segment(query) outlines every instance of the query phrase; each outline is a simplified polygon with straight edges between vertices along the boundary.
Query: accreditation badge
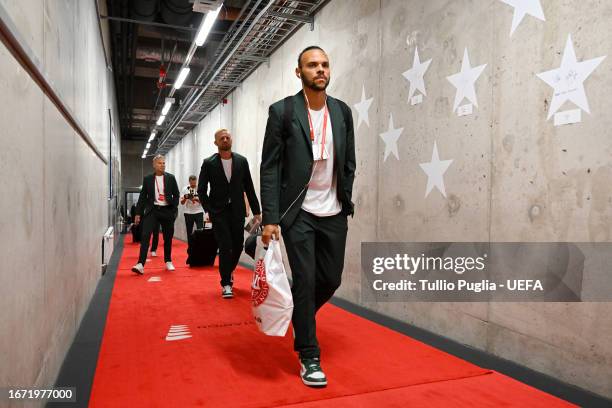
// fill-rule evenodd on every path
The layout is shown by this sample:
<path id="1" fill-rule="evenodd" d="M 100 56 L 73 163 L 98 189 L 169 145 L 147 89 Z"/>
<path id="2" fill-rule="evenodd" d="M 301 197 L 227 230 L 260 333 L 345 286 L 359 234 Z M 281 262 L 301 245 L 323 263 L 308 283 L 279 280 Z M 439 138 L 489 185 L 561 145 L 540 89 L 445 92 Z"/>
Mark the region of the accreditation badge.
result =
<path id="1" fill-rule="evenodd" d="M 329 158 L 329 154 L 327 151 L 321 143 L 314 143 L 312 144 L 313 152 L 313 157 L 315 161 L 325 160 Z"/>

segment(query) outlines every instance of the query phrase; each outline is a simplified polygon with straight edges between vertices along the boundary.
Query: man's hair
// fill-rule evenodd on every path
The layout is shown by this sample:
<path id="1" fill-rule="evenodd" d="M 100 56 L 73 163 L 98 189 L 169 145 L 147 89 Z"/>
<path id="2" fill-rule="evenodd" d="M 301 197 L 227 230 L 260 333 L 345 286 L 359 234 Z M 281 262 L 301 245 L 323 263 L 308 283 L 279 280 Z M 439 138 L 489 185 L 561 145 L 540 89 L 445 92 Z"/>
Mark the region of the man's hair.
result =
<path id="1" fill-rule="evenodd" d="M 189 177 L 189 181 L 193 180 L 197 180 L 197 177 L 194 175 L 190 175 Z"/>
<path id="2" fill-rule="evenodd" d="M 165 156 L 160 154 L 158 154 L 154 156 L 153 161 L 154 162 L 161 159 L 165 159 Z"/>
<path id="3" fill-rule="evenodd" d="M 216 130 L 214 134 L 215 140 L 217 136 L 217 135 L 223 132 L 225 132 L 230 133 L 228 129 L 224 128 L 219 128 L 221 129 Z"/>
<path id="4" fill-rule="evenodd" d="M 309 46 L 302 50 L 299 55 L 298 58 L 298 67 L 302 68 L 301 67 L 301 59 L 303 54 L 308 51 L 312 50 L 317 49 L 325 53 L 325 52 L 321 47 L 314 45 L 313 46 Z"/>

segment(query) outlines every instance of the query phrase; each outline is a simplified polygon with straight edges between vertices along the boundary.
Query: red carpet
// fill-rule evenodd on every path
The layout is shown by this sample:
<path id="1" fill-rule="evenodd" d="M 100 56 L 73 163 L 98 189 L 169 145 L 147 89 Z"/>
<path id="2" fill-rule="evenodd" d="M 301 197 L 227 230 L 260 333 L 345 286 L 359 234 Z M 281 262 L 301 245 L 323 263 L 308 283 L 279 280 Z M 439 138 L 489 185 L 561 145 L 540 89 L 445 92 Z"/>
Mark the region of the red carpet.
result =
<path id="1" fill-rule="evenodd" d="M 160 238 L 159 256 L 147 263 L 144 276 L 136 276 L 129 269 L 136 261 L 139 245 L 126 242 L 116 279 L 90 400 L 91 407 L 260 407 L 292 405 L 305 407 L 426 406 L 492 407 L 517 406 L 571 406 L 563 401 L 499 374 L 481 368 L 330 305 L 325 306 L 318 316 L 318 334 L 322 349 L 322 365 L 329 378 L 328 388 L 316 390 L 305 387 L 299 379 L 299 366 L 292 348 L 291 334 L 284 338 L 270 338 L 258 332 L 251 315 L 249 296 L 251 272 L 241 267 L 235 274 L 235 299 L 221 299 L 217 268 L 189 268 L 185 266 L 186 244 L 174 241 L 173 255 L 176 272 L 165 272 Z M 167 341 L 171 326 L 184 326 L 172 330 L 174 335 L 192 336 L 178 340 Z M 159 277 L 162 281 L 150 282 L 151 277 Z"/>

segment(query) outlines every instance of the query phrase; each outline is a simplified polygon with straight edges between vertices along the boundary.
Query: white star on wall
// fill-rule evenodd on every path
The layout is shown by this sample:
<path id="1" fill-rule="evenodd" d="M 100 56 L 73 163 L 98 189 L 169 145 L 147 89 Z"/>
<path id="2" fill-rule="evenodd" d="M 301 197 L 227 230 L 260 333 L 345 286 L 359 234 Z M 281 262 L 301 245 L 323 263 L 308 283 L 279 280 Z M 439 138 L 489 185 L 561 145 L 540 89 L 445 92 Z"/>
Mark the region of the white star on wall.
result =
<path id="1" fill-rule="evenodd" d="M 353 105 L 356 110 L 357 110 L 358 114 L 358 123 L 356 129 L 357 130 L 362 122 L 365 122 L 369 128 L 369 116 L 368 111 L 373 101 L 374 98 L 366 99 L 365 94 L 365 87 L 366 86 L 362 85 L 362 92 L 361 101 Z"/>
<path id="2" fill-rule="evenodd" d="M 467 48 L 465 48 L 462 63 L 461 71 L 458 73 L 447 77 L 447 80 L 457 88 L 453 110 L 454 112 L 465 97 L 477 107 L 478 105 L 475 90 L 475 82 L 483 71 L 487 64 L 472 68 L 470 64 Z"/>
<path id="3" fill-rule="evenodd" d="M 387 132 L 380 134 L 380 136 L 383 140 L 385 144 L 384 159 L 385 162 L 390 153 L 393 153 L 399 161 L 399 156 L 397 143 L 400 136 L 403 131 L 403 128 L 395 129 L 394 126 L 392 114 L 390 114 L 389 125 Z"/>
<path id="4" fill-rule="evenodd" d="M 445 185 L 444 184 L 443 176 L 452 162 L 453 160 L 441 160 L 440 161 L 436 142 L 434 140 L 434 145 L 431 162 L 418 164 L 426 174 L 428 178 L 425 199 L 434 187 L 436 187 L 446 199 Z"/>
<path id="5" fill-rule="evenodd" d="M 540 0 L 500 0 L 503 2 L 513 7 L 514 7 L 514 12 L 510 36 L 512 36 L 514 32 L 525 16 L 527 14 L 528 14 L 543 21 L 545 21 L 544 13 L 541 5 Z"/>
<path id="6" fill-rule="evenodd" d="M 590 113 L 589 106 L 583 83 L 597 67 L 607 56 L 603 56 L 578 63 L 571 37 L 569 34 L 564 51 L 560 68 L 538 74 L 536 75 L 554 89 L 547 120 L 567 101 L 571 101 L 588 113 Z"/>
<path id="7" fill-rule="evenodd" d="M 406 71 L 402 74 L 410 83 L 409 94 L 408 98 L 409 100 L 413 97 L 416 90 L 420 91 L 424 95 L 426 95 L 426 90 L 424 80 L 424 76 L 432 60 L 433 59 L 429 59 L 428 61 L 421 63 L 418 52 L 418 48 L 415 48 L 415 52 L 414 57 L 413 64 L 412 68 Z"/>

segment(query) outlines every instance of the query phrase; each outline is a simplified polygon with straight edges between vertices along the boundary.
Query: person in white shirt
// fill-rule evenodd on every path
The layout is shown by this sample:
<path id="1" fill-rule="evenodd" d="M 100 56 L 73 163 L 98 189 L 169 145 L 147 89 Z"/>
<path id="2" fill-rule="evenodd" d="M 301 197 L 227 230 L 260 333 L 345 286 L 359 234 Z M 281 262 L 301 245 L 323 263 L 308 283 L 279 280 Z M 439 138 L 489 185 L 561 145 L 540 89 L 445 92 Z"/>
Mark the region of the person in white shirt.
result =
<path id="1" fill-rule="evenodd" d="M 188 242 L 190 242 L 194 224 L 195 224 L 199 230 L 204 228 L 204 210 L 201 204 L 197 191 L 197 178 L 195 175 L 189 176 L 189 185 L 185 187 L 181 193 L 181 198 L 180 203 L 185 206 L 184 213 Z"/>
<path id="2" fill-rule="evenodd" d="M 350 109 L 346 103 L 327 95 L 326 90 L 330 80 L 330 66 L 327 54 L 318 46 L 310 46 L 299 54 L 296 75 L 302 81 L 302 91 L 270 105 L 262 153 L 260 178 L 263 224 L 262 241 L 267 245 L 272 238 L 279 239 L 282 233 L 292 276 L 294 348 L 299 354 L 301 379 L 306 386 L 321 387 L 327 386 L 327 379 L 320 362 L 321 352 L 317 338 L 316 314 L 333 295 L 341 283 L 348 227 L 347 217 L 355 212 L 351 198 L 356 166 L 353 123 Z"/>

